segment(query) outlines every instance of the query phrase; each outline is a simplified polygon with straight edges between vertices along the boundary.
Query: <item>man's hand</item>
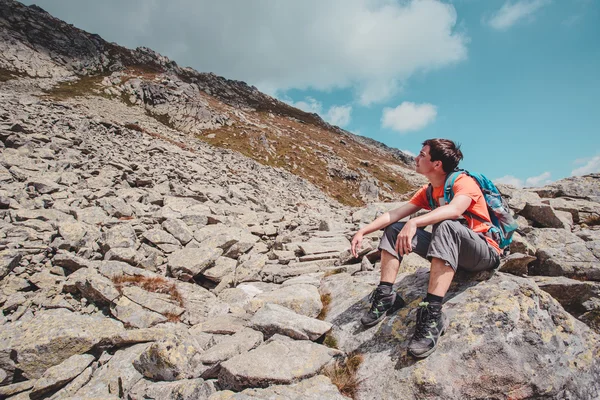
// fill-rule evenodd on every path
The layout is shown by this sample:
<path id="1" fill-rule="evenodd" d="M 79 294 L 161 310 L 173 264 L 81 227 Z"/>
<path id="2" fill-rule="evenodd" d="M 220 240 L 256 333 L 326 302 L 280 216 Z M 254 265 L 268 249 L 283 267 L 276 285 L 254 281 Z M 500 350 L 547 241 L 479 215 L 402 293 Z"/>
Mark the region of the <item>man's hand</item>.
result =
<path id="1" fill-rule="evenodd" d="M 408 220 L 405 224 L 401 231 L 399 233 L 397 239 L 395 249 L 400 256 L 409 254 L 412 250 L 412 239 L 416 233 L 417 225 L 413 220 Z"/>
<path id="2" fill-rule="evenodd" d="M 358 258 L 358 250 L 360 250 L 362 241 L 363 239 L 363 234 L 360 230 L 354 236 L 351 243 L 351 249 L 352 255 L 356 258 Z"/>

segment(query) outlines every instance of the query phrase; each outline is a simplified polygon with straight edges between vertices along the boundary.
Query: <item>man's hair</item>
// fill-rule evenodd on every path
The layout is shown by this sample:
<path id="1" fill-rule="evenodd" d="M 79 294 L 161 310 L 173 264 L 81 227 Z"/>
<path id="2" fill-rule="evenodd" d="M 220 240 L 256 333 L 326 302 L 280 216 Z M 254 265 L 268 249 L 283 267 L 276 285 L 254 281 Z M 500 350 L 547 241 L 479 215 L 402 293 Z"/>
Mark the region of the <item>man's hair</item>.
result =
<path id="1" fill-rule="evenodd" d="M 430 139 L 426 140 L 422 143 L 422 147 L 428 145 L 430 148 L 430 157 L 431 161 L 441 161 L 444 172 L 448 174 L 458 167 L 459 162 L 463 159 L 463 155 L 460 149 L 460 144 L 456 144 L 452 141 L 447 139 L 441 139 L 438 138 L 434 139 Z"/>

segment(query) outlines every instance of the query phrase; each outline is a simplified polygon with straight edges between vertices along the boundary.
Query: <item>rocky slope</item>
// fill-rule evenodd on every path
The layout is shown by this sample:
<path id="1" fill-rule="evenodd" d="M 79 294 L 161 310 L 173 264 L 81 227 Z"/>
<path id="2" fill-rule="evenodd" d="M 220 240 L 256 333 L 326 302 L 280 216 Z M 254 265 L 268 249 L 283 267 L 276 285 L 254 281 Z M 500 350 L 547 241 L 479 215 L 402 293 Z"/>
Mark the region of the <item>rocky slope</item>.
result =
<path id="1" fill-rule="evenodd" d="M 0 1 L 1 62 L 7 72 L 0 93 L 0 398 L 25 399 L 267 399 L 344 399 L 340 390 L 359 399 L 405 398 L 410 399 L 597 399 L 600 395 L 600 174 L 567 179 L 544 188 L 522 190 L 502 187 L 522 227 L 511 248 L 512 253 L 495 274 L 458 275 L 444 306 L 452 322 L 437 351 L 424 361 L 407 357 L 405 348 L 414 328 L 414 308 L 426 293 L 427 263 L 413 255 L 405 258 L 395 287 L 408 305 L 372 329 L 362 329 L 359 320 L 368 307 L 368 297 L 379 277 L 376 245 L 381 231 L 368 236 L 357 260 L 348 255 L 349 241 L 355 229 L 395 203 L 371 203 L 362 209 L 343 206 L 306 179 L 201 140 L 192 132 L 206 122 L 225 129 L 230 117 L 241 115 L 252 123 L 285 123 L 327 131 L 327 126 L 295 121 L 272 109 L 261 117 L 249 108 L 260 94 L 227 93 L 230 82 L 213 76 L 202 92 L 189 85 L 181 72 L 126 79 L 127 68 L 113 67 L 115 74 L 94 80 L 106 90 L 103 95 L 89 95 L 83 79 L 73 86 L 61 85 L 57 78 L 115 65 L 87 49 L 110 45 L 33 9 L 12 2 Z M 23 31 L 35 32 L 26 15 L 36 15 L 39 30 L 49 23 L 67 39 L 75 32 L 89 39 L 68 49 L 54 38 L 24 40 Z M 119 47 L 121 65 L 163 60 L 160 68 L 179 68 L 146 49 L 128 53 Z M 349 375 L 334 367 L 353 364 L 355 384 L 342 384 Z M 187 95 L 196 99 L 188 104 L 190 112 L 178 114 Z M 206 117 L 202 112 L 201 98 L 211 107 Z M 167 121 L 156 115 L 181 115 Z M 195 114 L 196 122 L 184 119 Z"/>
<path id="2" fill-rule="evenodd" d="M 27 7 L 10 0 L 2 0 L 0 4 L 0 75 L 0 79 L 8 79 L 12 76 L 25 76 L 41 78 L 40 86 L 48 89 L 50 98 L 59 98 L 96 94 L 117 99 L 129 105 L 143 108 L 145 112 L 164 124 L 183 132 L 195 135 L 214 145 L 238 151 L 266 165 L 280 167 L 308 180 L 344 204 L 361 205 L 366 201 L 389 200 L 413 188 L 423 180 L 408 168 L 413 162 L 412 157 L 374 141 L 357 136 L 325 122 L 317 115 L 303 112 L 262 93 L 242 82 L 227 80 L 210 73 L 199 73 L 190 68 L 181 68 L 174 62 L 146 48 L 139 48 L 133 51 L 105 41 L 98 36 L 82 31 L 55 18 L 37 7 Z"/>

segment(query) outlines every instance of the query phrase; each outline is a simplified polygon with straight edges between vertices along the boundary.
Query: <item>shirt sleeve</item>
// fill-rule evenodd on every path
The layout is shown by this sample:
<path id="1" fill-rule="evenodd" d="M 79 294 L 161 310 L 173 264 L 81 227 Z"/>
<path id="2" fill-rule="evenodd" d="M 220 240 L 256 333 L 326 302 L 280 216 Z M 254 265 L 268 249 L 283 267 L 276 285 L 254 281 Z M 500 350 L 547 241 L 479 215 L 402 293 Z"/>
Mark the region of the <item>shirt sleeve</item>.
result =
<path id="1" fill-rule="evenodd" d="M 463 195 L 467 196 L 472 199 L 473 202 L 471 204 L 477 203 L 482 196 L 482 193 L 476 181 L 471 177 L 462 173 L 460 176 L 458 176 L 454 183 L 453 190 L 455 198 L 458 195 Z"/>
<path id="2" fill-rule="evenodd" d="M 415 195 L 411 198 L 409 202 L 414 205 L 423 209 L 429 210 L 431 209 L 429 204 L 427 198 L 426 192 L 428 185 L 426 185 L 417 191 Z"/>

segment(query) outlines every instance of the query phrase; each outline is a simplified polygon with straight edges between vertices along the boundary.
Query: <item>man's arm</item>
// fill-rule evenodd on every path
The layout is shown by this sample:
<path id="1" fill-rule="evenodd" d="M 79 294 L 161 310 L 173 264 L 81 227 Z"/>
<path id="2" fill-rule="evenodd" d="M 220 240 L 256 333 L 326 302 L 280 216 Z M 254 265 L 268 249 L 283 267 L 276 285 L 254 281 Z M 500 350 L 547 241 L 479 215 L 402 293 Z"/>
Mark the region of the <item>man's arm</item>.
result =
<path id="1" fill-rule="evenodd" d="M 412 250 L 411 242 L 417 228 L 437 223 L 446 220 L 455 220 L 462 216 L 471 204 L 473 200 L 469 197 L 465 195 L 456 195 L 449 204 L 439 207 L 428 213 L 409 220 L 404 226 L 398 236 L 396 248 L 399 254 L 404 255 L 410 253 Z"/>
<path id="2" fill-rule="evenodd" d="M 399 220 L 420 210 L 421 208 L 411 203 L 407 203 L 402 206 L 385 213 L 381 215 L 372 222 L 361 228 L 359 230 L 352 239 L 352 243 L 351 250 L 354 257 L 358 257 L 357 251 L 360 247 L 363 237 L 368 234 L 385 227 Z"/>

